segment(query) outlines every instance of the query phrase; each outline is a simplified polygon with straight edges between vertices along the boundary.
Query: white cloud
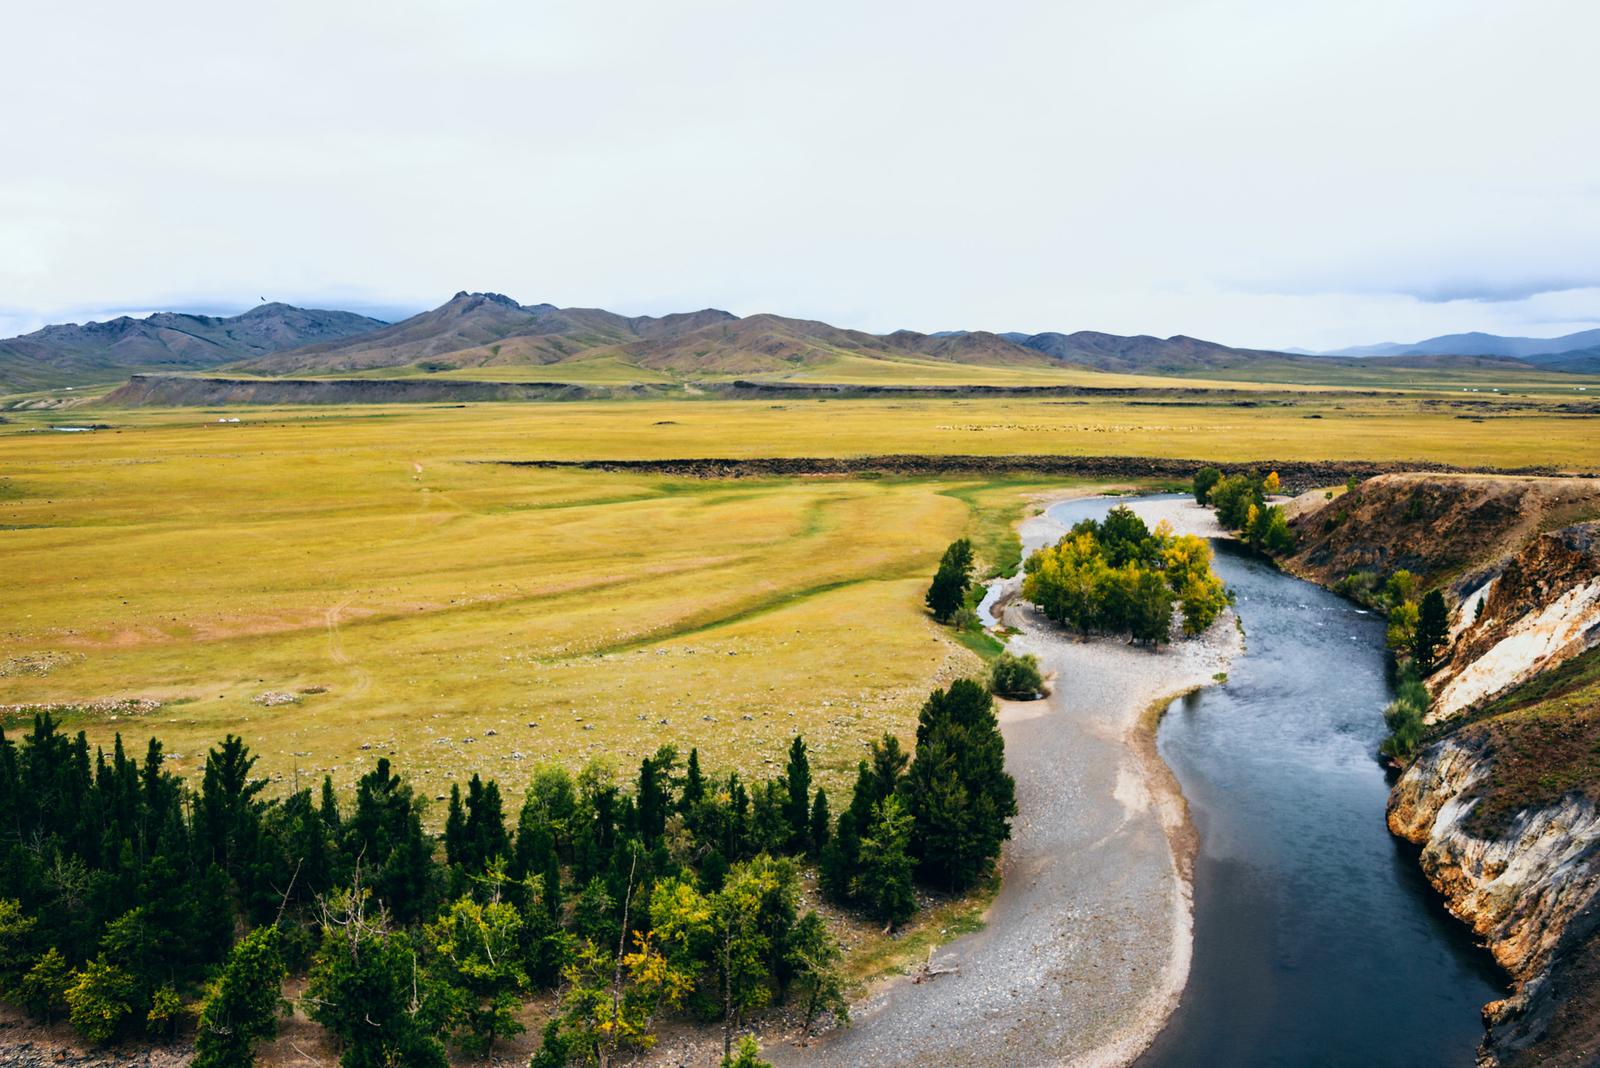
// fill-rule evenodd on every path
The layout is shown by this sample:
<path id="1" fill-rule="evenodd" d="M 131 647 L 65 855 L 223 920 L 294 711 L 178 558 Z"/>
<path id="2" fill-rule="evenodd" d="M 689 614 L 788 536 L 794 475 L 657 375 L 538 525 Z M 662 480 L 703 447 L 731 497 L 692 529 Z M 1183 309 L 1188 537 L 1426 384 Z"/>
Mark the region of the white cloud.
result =
<path id="1" fill-rule="evenodd" d="M 967 4 L 733 3 L 283 3 L 236 9 L 169 2 L 35 5 L 9 18 L 8 82 L 27 89 L 0 98 L 0 292 L 24 325 L 99 306 L 252 303 L 258 295 L 301 302 L 431 306 L 461 288 L 495 288 L 520 298 L 654 312 L 710 305 L 812 316 L 868 329 L 974 327 L 1198 334 L 1241 344 L 1328 346 L 1469 328 L 1555 334 L 1600 318 L 1592 290 L 1523 296 L 1548 285 L 1600 280 L 1600 132 L 1589 70 L 1600 9 L 1582 0 L 1296 3 L 1268 0 Z"/>

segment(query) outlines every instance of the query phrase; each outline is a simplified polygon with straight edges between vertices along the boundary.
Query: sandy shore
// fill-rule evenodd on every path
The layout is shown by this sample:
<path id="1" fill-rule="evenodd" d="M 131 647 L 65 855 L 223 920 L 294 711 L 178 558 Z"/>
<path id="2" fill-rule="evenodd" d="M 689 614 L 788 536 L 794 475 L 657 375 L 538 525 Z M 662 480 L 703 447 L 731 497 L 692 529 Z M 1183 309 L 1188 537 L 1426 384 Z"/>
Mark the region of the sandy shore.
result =
<path id="1" fill-rule="evenodd" d="M 1193 838 L 1175 781 L 1154 752 L 1151 710 L 1223 672 L 1242 643 L 1231 611 L 1205 635 L 1152 652 L 1115 640 L 1077 641 L 1014 600 L 1002 609 L 1004 620 L 1021 631 L 1010 647 L 1037 655 L 1054 682 L 1052 697 L 1037 703 L 1001 703 L 1008 765 L 1017 782 L 1020 813 L 1003 859 L 1004 881 L 982 930 L 943 947 L 935 963 L 960 970 L 920 985 L 897 979 L 857 1008 L 855 1026 L 806 1049 L 773 1044 L 767 1055 L 778 1064 L 881 1065 L 1113 1066 L 1129 1063 L 1152 1041 L 1175 1006 L 1187 979 L 1192 941 L 1191 893 L 1188 878 Z M 1185 501 L 1133 503 L 1151 525 L 1165 518 L 1179 532 L 1219 535 L 1211 514 Z M 1021 526 L 1025 552 L 1058 538 L 1064 529 L 1041 513 Z"/>

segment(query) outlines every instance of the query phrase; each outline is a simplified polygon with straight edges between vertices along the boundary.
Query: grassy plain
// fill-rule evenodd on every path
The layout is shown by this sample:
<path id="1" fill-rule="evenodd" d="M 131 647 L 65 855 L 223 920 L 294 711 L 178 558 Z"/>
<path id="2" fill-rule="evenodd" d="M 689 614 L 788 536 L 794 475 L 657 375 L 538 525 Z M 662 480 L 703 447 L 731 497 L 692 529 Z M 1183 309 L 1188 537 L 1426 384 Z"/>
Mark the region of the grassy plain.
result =
<path id="1" fill-rule="evenodd" d="M 795 731 L 806 733 L 825 782 L 840 783 L 870 736 L 908 729 L 928 689 L 981 663 L 920 611 L 925 580 L 948 541 L 968 533 L 990 563 L 1011 564 L 1009 526 L 1041 483 L 1002 479 L 808 479 L 721 482 L 484 464 L 478 460 L 951 453 L 1145 454 L 1222 460 L 1355 458 L 1600 469 L 1593 419 L 1541 409 L 1482 411 L 1442 397 L 1268 394 L 1256 407 L 1129 400 L 694 401 L 228 410 L 63 410 L 9 413 L 0 441 L 0 705 L 68 704 L 141 697 L 162 702 L 157 712 L 70 714 L 96 740 L 161 733 L 189 770 L 225 731 L 243 733 L 263 754 L 263 768 L 287 781 L 329 769 L 343 783 L 389 752 L 432 793 L 472 769 L 497 774 L 515 791 L 536 762 L 610 755 L 627 764 L 664 743 L 699 746 L 707 763 L 764 774 Z M 66 435 L 45 427 L 93 422 L 111 429 Z M 293 694 L 294 702 L 271 707 L 265 694 Z"/>
<path id="2" fill-rule="evenodd" d="M 979 665 L 919 612 L 924 579 L 945 544 L 974 525 L 973 493 L 993 488 L 969 482 L 835 481 L 712 483 L 569 471 L 538 471 L 464 462 L 453 434 L 433 443 L 428 431 L 447 411 L 373 418 L 354 413 L 280 424 L 200 424 L 194 412 L 161 425 L 90 434 L 14 433 L 1 437 L 0 703 L 76 705 L 136 697 L 163 702 L 154 714 L 72 714 L 96 739 L 159 732 L 192 770 L 206 745 L 232 730 L 252 740 L 268 770 L 287 778 L 332 769 L 344 781 L 388 751 L 435 793 L 450 778 L 476 768 L 514 781 L 541 758 L 576 763 L 599 754 L 630 762 L 664 744 L 699 745 L 709 766 L 737 766 L 758 774 L 803 729 L 826 772 L 843 774 L 868 738 L 905 727 L 931 684 Z M 294 694 L 296 702 L 268 707 L 264 694 Z"/>

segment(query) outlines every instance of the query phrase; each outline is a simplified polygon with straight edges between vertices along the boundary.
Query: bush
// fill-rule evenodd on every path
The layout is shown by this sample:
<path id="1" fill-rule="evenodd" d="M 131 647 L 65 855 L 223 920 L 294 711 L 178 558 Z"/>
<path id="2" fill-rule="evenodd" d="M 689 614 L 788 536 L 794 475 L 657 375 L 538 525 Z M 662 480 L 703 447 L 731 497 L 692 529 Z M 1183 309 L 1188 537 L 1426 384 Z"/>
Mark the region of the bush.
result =
<path id="1" fill-rule="evenodd" d="M 754 1038 L 747 1035 L 742 1037 L 735 1048 L 722 1062 L 722 1068 L 773 1068 L 770 1062 L 760 1059 L 760 1046 Z"/>
<path id="2" fill-rule="evenodd" d="M 1197 503 L 1203 505 L 1207 503 L 1209 495 L 1212 490 L 1223 477 L 1221 471 L 1215 467 L 1207 466 L 1199 470 L 1195 475 L 1193 481 L 1193 494 Z"/>
<path id="3" fill-rule="evenodd" d="M 127 972 L 99 958 L 88 962 L 75 976 L 65 995 L 71 1023 L 81 1036 L 93 1043 L 106 1043 L 115 1035 L 124 1022 L 134 1012 L 135 980 Z"/>
<path id="4" fill-rule="evenodd" d="M 1286 555 L 1294 550 L 1295 538 L 1288 526 L 1285 514 L 1281 506 L 1269 506 L 1259 507 L 1252 505 L 1247 512 L 1247 519 L 1242 531 L 1248 543 L 1254 548 L 1275 556 Z"/>
<path id="5" fill-rule="evenodd" d="M 59 950 L 51 946 L 23 976 L 17 988 L 17 997 L 30 1015 L 48 1024 L 67 1008 L 66 993 L 72 979 L 72 974 Z"/>
<path id="6" fill-rule="evenodd" d="M 1041 695 L 1043 685 L 1037 658 L 1030 654 L 1017 656 L 1002 651 L 991 665 L 990 680 L 990 691 L 998 696 L 1017 699 L 1031 699 Z"/>
<path id="7" fill-rule="evenodd" d="M 1384 717 L 1391 734 L 1381 745 L 1381 752 L 1395 760 L 1408 761 L 1414 754 L 1423 734 L 1425 718 L 1430 700 L 1427 690 L 1414 674 L 1408 674 L 1399 685 L 1395 700 L 1385 709 Z"/>

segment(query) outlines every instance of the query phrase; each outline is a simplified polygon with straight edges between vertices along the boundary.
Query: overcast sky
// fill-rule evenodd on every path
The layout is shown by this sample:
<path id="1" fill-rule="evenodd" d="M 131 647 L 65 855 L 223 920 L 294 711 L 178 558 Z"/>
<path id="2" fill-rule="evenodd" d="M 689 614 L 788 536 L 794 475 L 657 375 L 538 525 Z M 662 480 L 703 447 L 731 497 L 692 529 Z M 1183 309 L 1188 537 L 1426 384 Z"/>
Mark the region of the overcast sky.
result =
<path id="1" fill-rule="evenodd" d="M 1600 5 L 1590 0 L 1329 0 L 1044 0 L 1032 3 L 453 1 L 58 2 L 9 9 L 0 117 L 0 336 L 54 322 L 157 309 L 238 311 L 265 299 L 406 314 L 470 288 L 638 314 L 716 306 L 742 314 L 771 311 L 873 330 L 975 328 L 1199 335 L 1241 345 L 1326 347 L 1474 329 L 1549 336 L 1600 324 Z"/>

